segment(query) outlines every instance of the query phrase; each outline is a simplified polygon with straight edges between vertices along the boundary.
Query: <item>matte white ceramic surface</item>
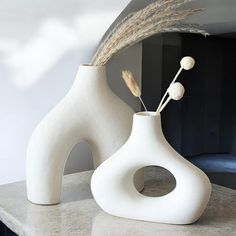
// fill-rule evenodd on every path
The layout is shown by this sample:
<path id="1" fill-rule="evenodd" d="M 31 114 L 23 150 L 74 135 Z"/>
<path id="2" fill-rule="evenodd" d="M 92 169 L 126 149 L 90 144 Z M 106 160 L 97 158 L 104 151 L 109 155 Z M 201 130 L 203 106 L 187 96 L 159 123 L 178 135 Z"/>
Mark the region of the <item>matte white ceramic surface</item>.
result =
<path id="1" fill-rule="evenodd" d="M 60 202 L 62 177 L 66 160 L 70 152 L 75 145 L 82 141 L 88 142 L 91 148 L 94 160 L 95 168 L 124 144 L 130 134 L 132 121 L 133 110 L 113 93 L 109 87 L 106 80 L 106 70 L 104 66 L 96 67 L 82 65 L 80 67 L 74 83 L 72 87 L 63 100 L 39 123 L 34 132 L 29 143 L 27 153 L 26 173 L 27 191 L 28 198 L 32 203 L 43 204 L 55 204 Z"/>
<path id="2" fill-rule="evenodd" d="M 162 132 L 160 115 L 153 112 L 142 112 L 134 115 L 132 132 L 127 142 L 114 154 L 97 168 L 92 177 L 91 184 L 92 192 L 97 203 L 104 211 L 112 215 L 128 218 L 147 221 L 175 224 L 189 224 L 195 222 L 202 214 L 208 203 L 211 192 L 211 185 L 209 179 L 202 171 L 178 154 L 169 144 L 166 140 Z M 146 166 L 159 166 L 164 168 L 172 173 L 176 180 L 176 186 L 172 192 L 160 197 L 154 197 L 144 196 L 136 190 L 133 180 L 135 172 Z"/>

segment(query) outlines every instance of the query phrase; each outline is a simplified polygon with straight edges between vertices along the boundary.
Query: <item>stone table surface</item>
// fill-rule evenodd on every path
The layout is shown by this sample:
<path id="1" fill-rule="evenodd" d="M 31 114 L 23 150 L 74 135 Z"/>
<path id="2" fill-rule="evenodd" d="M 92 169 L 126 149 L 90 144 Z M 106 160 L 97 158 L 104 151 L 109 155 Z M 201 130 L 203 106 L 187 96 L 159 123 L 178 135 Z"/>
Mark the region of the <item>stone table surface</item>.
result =
<path id="1" fill-rule="evenodd" d="M 112 216 L 101 210 L 93 199 L 90 188 L 90 179 L 93 171 L 88 171 L 64 176 L 63 181 L 63 191 L 61 204 L 52 206 L 43 206 L 35 205 L 29 202 L 26 197 L 26 189 L 25 182 L 19 182 L 0 186 L 0 220 L 13 231 L 21 236 L 76 236 L 80 235 L 107 236 L 150 236 L 185 236 L 190 235 L 213 236 L 232 236 L 236 235 L 236 190 L 229 189 L 218 185 L 213 185 L 213 192 L 208 207 L 200 219 L 192 225 L 171 225 L 131 220 Z M 155 188 L 155 184 L 150 181 L 146 186 L 144 192 L 149 195 Z"/>

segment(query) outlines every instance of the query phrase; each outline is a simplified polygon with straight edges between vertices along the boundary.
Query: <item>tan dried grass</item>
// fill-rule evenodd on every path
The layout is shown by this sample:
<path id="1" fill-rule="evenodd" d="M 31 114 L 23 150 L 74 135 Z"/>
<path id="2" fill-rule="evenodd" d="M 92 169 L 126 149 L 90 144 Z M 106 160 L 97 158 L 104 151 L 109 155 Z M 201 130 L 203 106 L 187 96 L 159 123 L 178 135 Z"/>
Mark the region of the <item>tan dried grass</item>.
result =
<path id="1" fill-rule="evenodd" d="M 125 82 L 127 86 L 131 92 L 135 97 L 140 97 L 141 95 L 141 91 L 133 76 L 132 72 L 127 70 L 123 70 L 125 71 L 122 71 L 122 77 Z"/>
<path id="2" fill-rule="evenodd" d="M 180 25 L 181 21 L 192 15 L 197 13 L 203 11 L 203 9 L 196 9 L 180 10 L 176 11 L 177 8 L 188 2 L 190 2 L 193 0 L 159 0 L 138 11 L 135 13 L 131 13 L 115 26 L 113 30 L 111 31 L 100 45 L 92 60 L 91 65 L 105 65 L 111 58 L 122 50 L 135 44 L 155 34 L 163 32 L 189 32 L 193 33 L 202 34 L 206 36 L 208 34 L 203 30 L 199 29 L 195 26 L 189 25 Z"/>

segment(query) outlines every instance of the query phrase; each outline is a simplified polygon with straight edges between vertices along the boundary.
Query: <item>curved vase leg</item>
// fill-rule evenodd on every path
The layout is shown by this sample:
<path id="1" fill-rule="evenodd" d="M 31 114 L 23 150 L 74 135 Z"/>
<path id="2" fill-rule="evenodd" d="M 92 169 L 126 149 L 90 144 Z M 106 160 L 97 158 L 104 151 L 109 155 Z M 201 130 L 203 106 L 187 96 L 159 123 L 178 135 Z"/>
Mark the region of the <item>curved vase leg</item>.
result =
<path id="1" fill-rule="evenodd" d="M 59 105 L 48 114 L 36 128 L 30 140 L 27 152 L 26 175 L 27 191 L 28 199 L 33 203 L 46 205 L 51 204 L 56 204 L 60 202 L 61 194 L 62 176 L 63 176 L 65 164 L 69 154 L 73 147 L 82 140 L 83 133 L 77 132 L 79 122 L 77 118 L 76 120 L 71 119 L 71 113 L 73 110 L 62 101 Z M 83 123 L 82 118 L 80 123 Z"/>

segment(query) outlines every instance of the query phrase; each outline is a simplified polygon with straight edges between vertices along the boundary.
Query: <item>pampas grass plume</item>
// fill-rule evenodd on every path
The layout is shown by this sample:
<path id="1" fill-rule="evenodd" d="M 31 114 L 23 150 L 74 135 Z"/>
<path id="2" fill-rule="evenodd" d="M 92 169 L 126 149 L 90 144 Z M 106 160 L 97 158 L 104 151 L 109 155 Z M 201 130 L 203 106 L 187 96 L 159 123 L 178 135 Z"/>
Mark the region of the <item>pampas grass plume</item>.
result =
<path id="1" fill-rule="evenodd" d="M 204 30 L 198 29 L 198 26 L 191 24 L 184 24 L 184 20 L 188 17 L 194 14 L 202 12 L 205 9 L 195 9 L 179 10 L 178 8 L 183 5 L 193 0 L 158 0 L 135 12 L 128 15 L 115 26 L 107 35 L 99 46 L 91 62 L 91 65 L 105 65 L 111 58 L 119 53 L 123 50 L 139 42 L 156 34 L 166 32 L 187 32 L 200 34 L 207 35 L 207 32 Z"/>

